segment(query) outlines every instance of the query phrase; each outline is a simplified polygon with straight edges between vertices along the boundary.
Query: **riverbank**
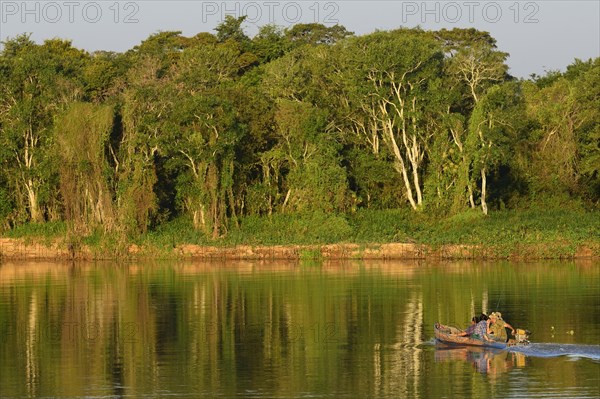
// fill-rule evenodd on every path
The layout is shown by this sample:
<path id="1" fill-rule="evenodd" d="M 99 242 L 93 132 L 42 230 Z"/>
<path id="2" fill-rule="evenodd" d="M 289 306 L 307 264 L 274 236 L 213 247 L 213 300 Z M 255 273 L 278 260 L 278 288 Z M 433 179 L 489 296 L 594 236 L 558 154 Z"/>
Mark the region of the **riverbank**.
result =
<path id="1" fill-rule="evenodd" d="M 0 258 L 9 259 L 265 259 L 533 259 L 600 258 L 600 212 L 580 209 L 556 209 L 512 210 L 496 211 L 487 216 L 471 211 L 449 217 L 437 217 L 398 210 L 377 211 L 365 210 L 345 215 L 317 213 L 305 214 L 290 214 L 243 218 L 222 237 L 212 239 L 193 228 L 191 221 L 181 218 L 164 223 L 139 236 L 128 238 L 96 231 L 86 236 L 69 235 L 65 223 L 48 223 L 36 225 L 24 225 L 0 235 Z"/>
<path id="2" fill-rule="evenodd" d="M 119 254 L 100 251 L 96 248 L 84 245 L 76 249 L 72 248 L 64 241 L 45 242 L 11 238 L 0 238 L 0 260 L 32 260 L 36 259 L 59 260 L 95 260 L 120 258 L 133 260 L 148 259 L 249 260 L 340 260 L 346 259 L 363 260 L 445 260 L 468 259 L 480 260 L 507 259 L 587 259 L 600 258 L 600 248 L 599 244 L 582 245 L 574 249 L 570 246 L 558 243 L 552 246 L 527 244 L 517 246 L 509 253 L 503 248 L 474 245 L 460 245 L 450 244 L 436 246 L 408 243 L 358 244 L 345 243 L 322 245 L 286 245 L 260 246 L 240 245 L 228 247 L 206 246 L 191 244 L 178 245 L 169 251 L 162 248 L 132 244 Z"/>

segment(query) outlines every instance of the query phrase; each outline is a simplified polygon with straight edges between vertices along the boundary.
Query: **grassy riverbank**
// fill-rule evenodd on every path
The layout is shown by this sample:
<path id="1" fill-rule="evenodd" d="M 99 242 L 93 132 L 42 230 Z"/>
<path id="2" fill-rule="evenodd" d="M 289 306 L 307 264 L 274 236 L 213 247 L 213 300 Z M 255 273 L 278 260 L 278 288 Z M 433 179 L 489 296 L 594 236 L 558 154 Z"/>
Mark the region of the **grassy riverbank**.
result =
<path id="1" fill-rule="evenodd" d="M 51 244 L 60 241 L 74 249 L 85 247 L 97 257 L 129 256 L 128 250 L 133 245 L 138 253 L 156 257 L 178 257 L 174 249 L 183 245 L 191 245 L 230 248 L 238 246 L 318 246 L 332 244 L 356 244 L 363 246 L 375 244 L 402 243 L 421 245 L 434 251 L 443 246 L 468 246 L 478 249 L 475 256 L 500 258 L 511 257 L 538 258 L 563 258 L 581 254 L 582 249 L 591 256 L 600 256 L 600 212 L 580 209 L 530 209 L 526 210 L 506 210 L 493 212 L 486 216 L 475 210 L 448 217 L 438 217 L 402 210 L 363 210 L 347 215 L 337 215 L 320 213 L 300 214 L 282 214 L 269 217 L 247 217 L 239 221 L 239 227 L 230 228 L 228 234 L 217 239 L 210 239 L 193 229 L 191 221 L 185 218 L 179 218 L 163 224 L 145 234 L 126 240 L 116 236 L 96 233 L 86 237 L 69 237 L 65 223 L 28 224 L 4 233 L 3 237 L 18 238 L 31 243 Z M 303 252 L 304 256 L 316 256 L 313 250 Z"/>

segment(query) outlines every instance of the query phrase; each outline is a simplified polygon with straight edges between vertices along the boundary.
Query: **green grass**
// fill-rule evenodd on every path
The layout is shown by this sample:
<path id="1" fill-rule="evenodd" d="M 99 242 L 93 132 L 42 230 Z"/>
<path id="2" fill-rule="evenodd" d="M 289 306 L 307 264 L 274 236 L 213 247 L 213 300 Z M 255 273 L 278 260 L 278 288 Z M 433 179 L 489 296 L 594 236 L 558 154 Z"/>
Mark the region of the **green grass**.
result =
<path id="1" fill-rule="evenodd" d="M 281 245 L 296 244 L 300 245 L 319 244 L 327 244 L 345 241 L 352 235 L 352 228 L 344 215 L 339 215 L 317 212 L 313 213 L 293 214 L 283 214 L 260 217 L 247 217 L 242 219 L 239 229 L 233 229 L 224 241 L 227 244 Z"/>
<path id="2" fill-rule="evenodd" d="M 143 248 L 148 248 L 148 255 L 157 257 L 168 256 L 177 245 L 188 244 L 225 246 L 244 245 L 315 245 L 337 243 L 356 243 L 361 244 L 399 242 L 406 242 L 429 245 L 435 248 L 444 244 L 482 245 L 487 252 L 499 257 L 514 255 L 545 257 L 560 257 L 572 255 L 580 245 L 588 245 L 600 256 L 600 210 L 590 211 L 575 206 L 573 209 L 555 208 L 493 211 L 487 217 L 478 210 L 468 210 L 459 214 L 443 218 L 429 216 L 424 212 L 414 212 L 410 210 L 371 210 L 363 209 L 351 214 L 341 215 L 321 213 L 283 214 L 262 217 L 252 216 L 241 218 L 239 227 L 231 227 L 223 237 L 214 240 L 195 230 L 187 217 L 181 217 L 165 223 L 131 241 Z M 6 236 L 49 240 L 67 236 L 67 231 L 65 223 L 26 224 L 10 231 Z M 81 239 L 81 243 L 89 246 L 97 253 L 118 253 L 129 245 L 120 239 L 97 232 Z M 314 258 L 315 254 L 311 251 L 301 254 L 302 258 Z"/>
<path id="3" fill-rule="evenodd" d="M 600 240 L 600 211 L 564 210 L 508 210 L 492 212 L 487 216 L 476 210 L 470 210 L 463 213 L 442 219 L 430 218 L 421 214 L 407 215 L 394 215 L 394 211 L 377 211 L 383 214 L 378 214 L 353 218 L 353 222 L 356 226 L 354 241 L 360 242 L 370 239 L 378 242 L 401 241 L 405 240 L 428 244 L 481 244 L 485 245 L 502 244 L 530 244 L 561 241 L 581 243 L 590 240 Z"/>
<path id="4" fill-rule="evenodd" d="M 12 229 L 5 232 L 5 237 L 18 238 L 46 238 L 51 239 L 61 237 L 65 235 L 67 230 L 66 223 L 64 222 L 48 222 L 44 223 L 30 223 L 17 226 Z"/>
<path id="5" fill-rule="evenodd" d="M 322 262 L 323 258 L 321 251 L 318 249 L 301 249 L 299 252 L 299 259 L 303 262 L 307 264 Z"/>
<path id="6" fill-rule="evenodd" d="M 164 250 L 170 250 L 181 244 L 189 244 L 208 245 L 211 241 L 202 234 L 194 229 L 192 221 L 186 217 L 180 217 L 164 223 L 160 225 L 155 229 L 144 234 L 134 240 L 136 244 L 143 245 L 150 245 L 158 247 Z"/>

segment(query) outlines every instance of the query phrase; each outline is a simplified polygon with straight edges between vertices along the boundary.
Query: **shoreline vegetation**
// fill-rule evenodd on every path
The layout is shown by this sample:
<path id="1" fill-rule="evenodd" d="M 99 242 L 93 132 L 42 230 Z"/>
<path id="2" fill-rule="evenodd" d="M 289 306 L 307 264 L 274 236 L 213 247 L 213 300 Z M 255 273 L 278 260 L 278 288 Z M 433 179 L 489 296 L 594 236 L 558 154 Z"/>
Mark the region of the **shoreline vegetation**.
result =
<path id="1" fill-rule="evenodd" d="M 402 28 L 356 35 L 340 25 L 299 24 L 285 28 L 267 24 L 251 38 L 244 31 L 245 17 L 227 16 L 214 30 L 187 37 L 180 32 L 157 32 L 123 53 L 76 49 L 69 40 L 55 38 L 36 44 L 27 33 L 5 40 L 0 54 L 0 258 L 119 259 L 164 258 L 279 259 L 410 259 L 436 258 L 521 259 L 599 257 L 600 246 L 600 58 L 573 61 L 564 71 L 552 71 L 523 80 L 510 75 L 507 57 L 490 33 L 474 29 L 428 30 Z"/>
<path id="2" fill-rule="evenodd" d="M 325 214 L 281 215 L 271 218 L 252 218 L 242 221 L 240 228 L 217 240 L 207 239 L 193 229 L 192 222 L 183 218 L 170 222 L 131 241 L 99 232 L 86 237 L 70 237 L 65 223 L 30 224 L 10 231 L 0 237 L 0 260 L 48 259 L 63 260 L 73 259 L 78 260 L 202 259 L 227 260 L 322 260 L 479 259 L 505 259 L 524 260 L 547 259 L 600 259 L 600 215 L 598 211 L 557 210 L 495 211 L 486 216 L 476 212 L 468 212 L 444 219 L 398 211 L 362 211 L 346 216 Z"/>

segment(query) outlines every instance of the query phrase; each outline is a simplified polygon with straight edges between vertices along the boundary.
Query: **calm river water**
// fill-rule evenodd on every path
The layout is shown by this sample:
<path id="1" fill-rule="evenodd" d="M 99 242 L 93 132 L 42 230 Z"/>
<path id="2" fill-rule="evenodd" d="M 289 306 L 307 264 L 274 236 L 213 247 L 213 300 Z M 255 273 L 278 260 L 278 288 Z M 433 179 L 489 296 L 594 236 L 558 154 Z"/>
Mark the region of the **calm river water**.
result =
<path id="1" fill-rule="evenodd" d="M 532 398 L 537 397 L 600 398 L 600 263 L 553 262 L 535 263 L 417 263 L 395 262 L 302 264 L 280 263 L 203 263 L 69 264 L 36 262 L 0 264 L 0 397 L 138 397 L 359 398 L 363 397 L 420 398 Z M 433 325 L 436 321 L 465 327 L 472 314 L 499 310 L 511 325 L 531 329 L 533 345 L 521 351 L 489 351 L 442 347 L 433 342 Z"/>

